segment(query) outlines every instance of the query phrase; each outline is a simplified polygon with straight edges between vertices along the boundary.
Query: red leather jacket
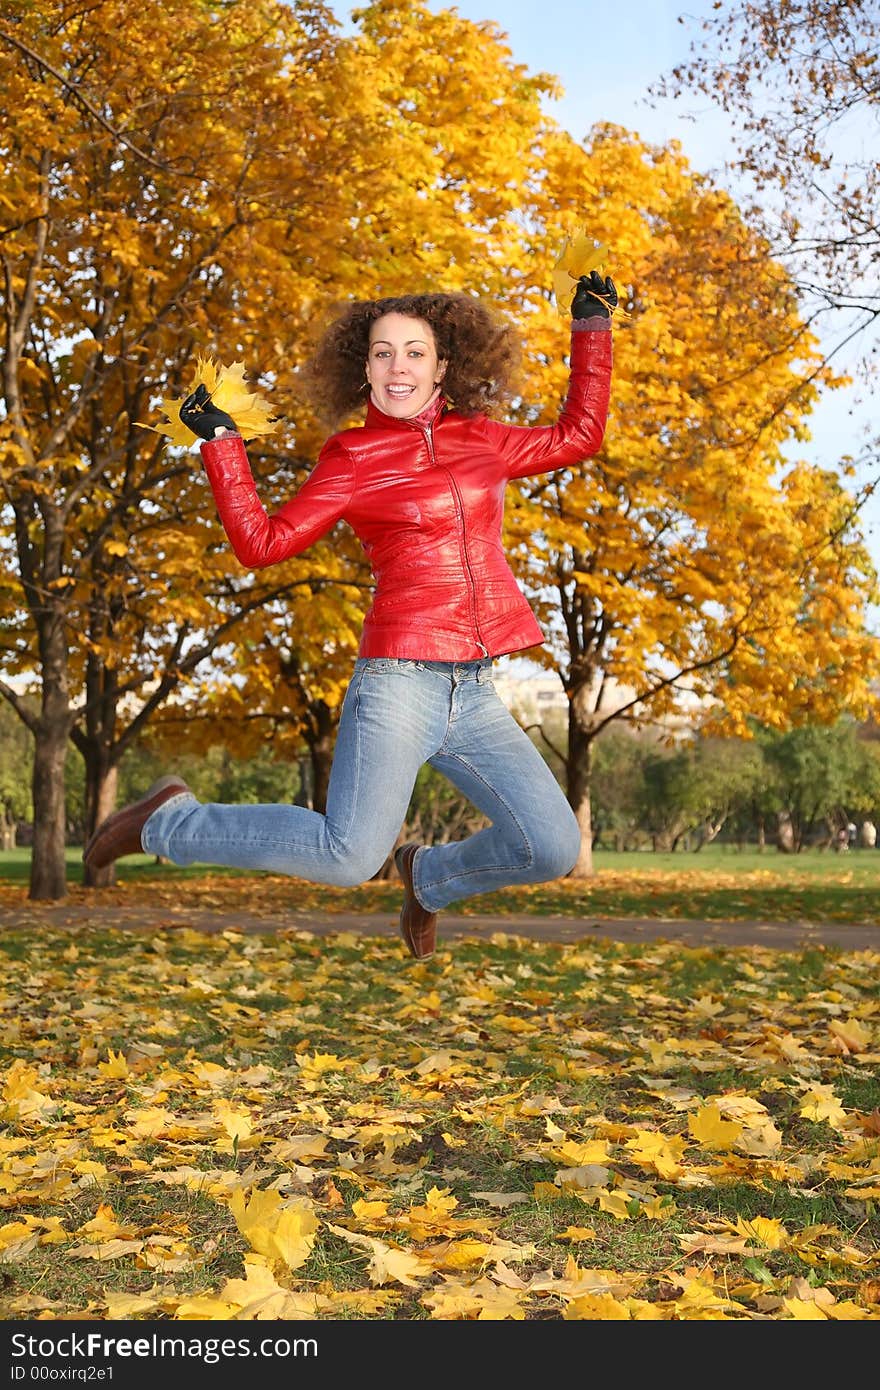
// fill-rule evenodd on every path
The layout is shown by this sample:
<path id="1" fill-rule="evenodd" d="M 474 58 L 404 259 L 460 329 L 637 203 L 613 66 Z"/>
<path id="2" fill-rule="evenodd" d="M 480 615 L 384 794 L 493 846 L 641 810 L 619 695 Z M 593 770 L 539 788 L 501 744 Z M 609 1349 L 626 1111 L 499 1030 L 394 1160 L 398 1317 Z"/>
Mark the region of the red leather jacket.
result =
<path id="1" fill-rule="evenodd" d="M 374 601 L 364 620 L 359 655 L 462 662 L 530 648 L 545 638 L 507 562 L 502 545 L 503 494 L 508 481 L 576 464 L 599 451 L 608 412 L 612 358 L 611 326 L 598 319 L 573 323 L 569 390 L 558 421 L 550 426 L 510 426 L 482 415 L 462 416 L 440 399 L 426 416 L 408 420 L 388 417 L 370 402 L 364 425 L 339 432 L 327 441 L 312 472 L 297 493 L 270 517 L 259 500 L 241 437 L 233 435 L 202 443 L 201 452 L 221 520 L 238 560 L 250 570 L 265 567 L 300 553 L 344 518 L 362 542 L 375 579 Z"/>

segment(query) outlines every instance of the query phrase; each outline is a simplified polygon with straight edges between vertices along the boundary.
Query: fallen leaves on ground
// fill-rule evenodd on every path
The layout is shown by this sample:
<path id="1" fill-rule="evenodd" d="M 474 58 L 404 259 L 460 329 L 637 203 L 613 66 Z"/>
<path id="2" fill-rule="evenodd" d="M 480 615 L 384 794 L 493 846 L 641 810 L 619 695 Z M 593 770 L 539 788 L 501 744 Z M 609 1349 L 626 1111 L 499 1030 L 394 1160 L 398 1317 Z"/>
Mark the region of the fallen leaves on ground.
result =
<path id="1" fill-rule="evenodd" d="M 97 929 L 4 931 L 0 1021 L 0 1273 L 5 1318 L 232 1319 L 880 1320 L 880 954 L 695 948 L 588 941 L 548 946 L 505 936 L 441 947 L 431 964 L 412 963 L 394 938 Z"/>

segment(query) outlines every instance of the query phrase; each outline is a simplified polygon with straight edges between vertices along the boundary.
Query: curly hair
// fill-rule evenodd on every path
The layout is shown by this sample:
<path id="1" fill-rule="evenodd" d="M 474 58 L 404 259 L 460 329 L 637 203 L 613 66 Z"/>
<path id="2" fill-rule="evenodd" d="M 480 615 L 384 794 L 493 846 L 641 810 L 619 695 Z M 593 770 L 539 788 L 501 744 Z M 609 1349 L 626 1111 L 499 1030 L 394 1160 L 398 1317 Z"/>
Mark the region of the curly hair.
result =
<path id="1" fill-rule="evenodd" d="M 462 292 L 415 294 L 349 303 L 323 334 L 301 377 L 316 414 L 334 426 L 364 405 L 368 388 L 365 373 L 372 322 L 391 312 L 423 320 L 432 330 L 439 359 L 448 361 L 441 390 L 454 409 L 468 415 L 493 411 L 515 394 L 513 381 L 520 357 L 519 345 L 513 327 L 471 295 Z"/>

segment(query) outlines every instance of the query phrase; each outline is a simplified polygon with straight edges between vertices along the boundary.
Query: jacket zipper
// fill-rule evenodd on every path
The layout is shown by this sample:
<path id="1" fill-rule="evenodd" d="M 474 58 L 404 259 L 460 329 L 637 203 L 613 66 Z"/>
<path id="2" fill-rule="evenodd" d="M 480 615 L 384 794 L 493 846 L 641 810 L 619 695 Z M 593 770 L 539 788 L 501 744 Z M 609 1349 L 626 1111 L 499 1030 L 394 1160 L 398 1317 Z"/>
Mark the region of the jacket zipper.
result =
<path id="1" fill-rule="evenodd" d="M 431 463 L 442 468 L 448 479 L 453 496 L 462 542 L 463 557 L 469 586 L 469 602 L 473 629 L 476 635 L 476 643 L 487 658 L 489 653 L 481 638 L 476 609 L 476 584 L 469 560 L 464 513 L 460 491 L 452 473 L 443 465 L 437 465 L 433 442 L 433 425 L 422 426 L 426 439 Z"/>

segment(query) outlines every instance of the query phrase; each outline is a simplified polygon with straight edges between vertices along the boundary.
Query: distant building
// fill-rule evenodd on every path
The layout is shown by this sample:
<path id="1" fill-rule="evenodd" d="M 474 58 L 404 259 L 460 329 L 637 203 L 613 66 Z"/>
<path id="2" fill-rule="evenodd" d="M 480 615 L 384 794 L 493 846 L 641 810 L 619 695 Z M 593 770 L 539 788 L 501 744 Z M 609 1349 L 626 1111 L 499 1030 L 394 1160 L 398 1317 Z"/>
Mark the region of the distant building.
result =
<path id="1" fill-rule="evenodd" d="M 499 696 L 523 723 L 540 723 L 547 718 L 567 716 L 569 701 L 557 671 L 542 668 L 525 658 L 500 658 L 495 665 L 493 681 Z M 605 717 L 626 705 L 630 705 L 635 695 L 634 689 L 609 679 L 603 682 L 601 716 Z M 682 712 L 675 718 L 666 718 L 665 727 L 679 736 L 687 736 L 693 728 L 692 716 L 687 713 L 688 705 L 696 714 L 702 702 L 697 697 L 681 692 Z"/>
<path id="2" fill-rule="evenodd" d="M 567 715 L 569 701 L 558 673 L 538 666 L 522 658 L 502 659 L 496 663 L 493 681 L 496 690 L 505 704 L 525 722 L 539 722 L 546 717 Z M 606 681 L 603 697 L 603 712 L 617 708 L 631 700 L 633 691 Z"/>

